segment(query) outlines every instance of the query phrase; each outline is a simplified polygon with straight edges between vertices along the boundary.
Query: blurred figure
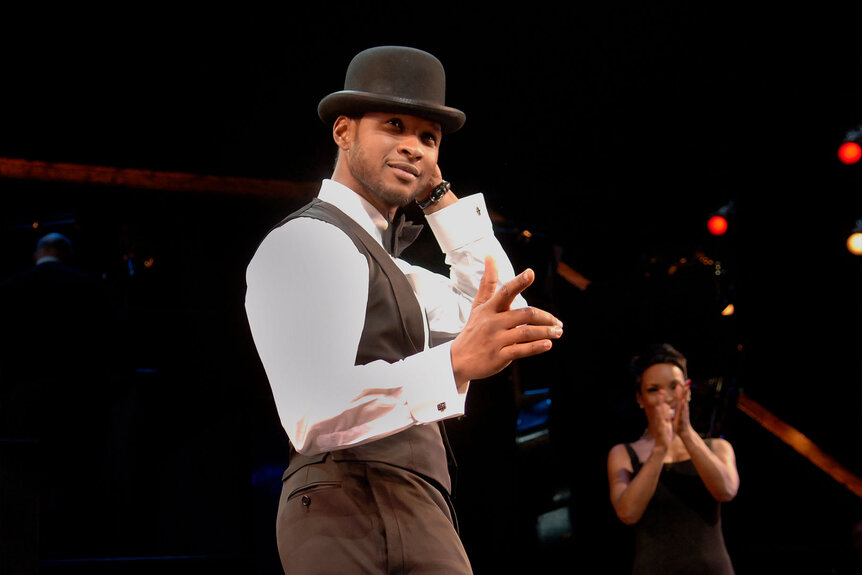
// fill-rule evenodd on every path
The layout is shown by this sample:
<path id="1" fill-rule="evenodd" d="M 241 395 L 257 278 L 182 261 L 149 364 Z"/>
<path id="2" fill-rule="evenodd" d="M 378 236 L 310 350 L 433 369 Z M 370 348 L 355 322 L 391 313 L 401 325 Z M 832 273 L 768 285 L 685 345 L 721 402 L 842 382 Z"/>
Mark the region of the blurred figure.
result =
<path id="1" fill-rule="evenodd" d="M 720 438 L 703 439 L 691 426 L 689 407 L 691 393 L 686 358 L 669 344 L 652 348 L 632 361 L 637 401 L 647 417 L 647 428 L 637 442 L 616 444 L 609 452 L 607 464 L 611 504 L 622 523 L 635 526 L 635 552 L 632 573 L 696 574 L 703 575 L 735 573 L 722 534 L 720 504 L 735 498 L 739 485 L 734 450 L 729 442 Z"/>
<path id="2" fill-rule="evenodd" d="M 110 393 L 113 342 L 118 336 L 113 330 L 114 309 L 101 281 L 74 267 L 72 244 L 63 234 L 51 233 L 41 238 L 36 245 L 33 266 L 10 277 L 0 284 L 0 421 L 0 435 L 5 441 L 31 445 L 40 486 L 39 495 L 40 519 L 39 524 L 40 554 L 44 557 L 84 552 L 82 542 L 94 539 L 92 529 L 97 522 L 97 501 L 107 435 L 107 411 L 112 397 Z"/>

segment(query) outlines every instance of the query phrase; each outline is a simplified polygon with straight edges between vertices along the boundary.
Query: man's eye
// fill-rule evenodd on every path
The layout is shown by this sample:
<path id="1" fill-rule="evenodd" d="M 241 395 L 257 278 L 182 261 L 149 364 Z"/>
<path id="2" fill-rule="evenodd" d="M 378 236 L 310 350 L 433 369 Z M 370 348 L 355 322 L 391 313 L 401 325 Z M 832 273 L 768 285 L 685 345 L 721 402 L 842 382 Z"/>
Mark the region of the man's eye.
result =
<path id="1" fill-rule="evenodd" d="M 402 128 L 402 123 L 400 119 L 396 118 L 392 118 L 387 122 L 394 127 L 398 128 Z"/>

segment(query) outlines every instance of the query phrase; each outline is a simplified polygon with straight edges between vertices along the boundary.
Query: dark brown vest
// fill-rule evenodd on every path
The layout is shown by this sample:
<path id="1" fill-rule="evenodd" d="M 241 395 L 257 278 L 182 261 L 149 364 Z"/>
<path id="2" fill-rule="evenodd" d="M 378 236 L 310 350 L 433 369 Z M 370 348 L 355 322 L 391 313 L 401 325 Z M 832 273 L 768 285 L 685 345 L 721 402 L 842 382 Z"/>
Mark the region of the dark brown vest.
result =
<path id="1" fill-rule="evenodd" d="M 364 365 L 380 359 L 393 363 L 423 350 L 425 338 L 423 313 L 407 279 L 380 244 L 355 222 L 333 205 L 315 199 L 307 205 L 283 220 L 276 227 L 298 217 L 309 217 L 330 223 L 341 229 L 354 243 L 356 247 L 368 260 L 369 270 L 368 300 L 364 325 L 357 352 L 355 365 Z M 424 476 L 451 493 L 452 488 L 446 449 L 439 424 L 413 425 L 396 434 L 355 447 L 332 451 L 329 455 L 336 461 L 344 460 L 381 462 L 400 467 Z M 307 456 L 299 454 L 291 446 L 291 456 L 285 478 L 304 465 L 322 461 L 328 454 Z"/>

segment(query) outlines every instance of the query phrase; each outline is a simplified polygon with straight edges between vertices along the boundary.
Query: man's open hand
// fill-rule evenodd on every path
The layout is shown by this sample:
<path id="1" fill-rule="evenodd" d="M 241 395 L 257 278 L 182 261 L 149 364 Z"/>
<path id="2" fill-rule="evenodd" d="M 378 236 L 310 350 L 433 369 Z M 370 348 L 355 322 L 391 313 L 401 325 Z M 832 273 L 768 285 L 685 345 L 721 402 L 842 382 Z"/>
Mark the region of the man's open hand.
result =
<path id="1" fill-rule="evenodd" d="M 490 256 L 485 259 L 485 269 L 467 324 L 453 342 L 451 348 L 452 362 L 456 383 L 460 386 L 473 379 L 482 379 L 497 373 L 509 365 L 513 360 L 539 354 L 551 349 L 553 339 L 558 339 L 562 334 L 562 323 L 551 314 L 538 308 L 530 307 L 512 310 L 511 305 L 515 297 L 531 285 L 535 277 L 534 272 L 528 269 L 502 286 L 497 291 L 498 273 L 494 259 Z"/>

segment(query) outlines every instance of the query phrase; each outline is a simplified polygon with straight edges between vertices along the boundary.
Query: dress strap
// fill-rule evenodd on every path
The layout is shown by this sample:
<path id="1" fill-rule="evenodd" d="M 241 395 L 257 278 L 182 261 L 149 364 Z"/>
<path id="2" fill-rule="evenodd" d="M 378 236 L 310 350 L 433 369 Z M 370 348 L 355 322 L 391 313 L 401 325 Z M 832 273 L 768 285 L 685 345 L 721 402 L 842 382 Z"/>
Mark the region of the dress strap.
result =
<path id="1" fill-rule="evenodd" d="M 624 445 L 630 457 L 632 465 L 633 471 L 633 475 L 637 474 L 642 465 L 637 454 L 633 448 L 630 443 L 625 443 Z"/>

